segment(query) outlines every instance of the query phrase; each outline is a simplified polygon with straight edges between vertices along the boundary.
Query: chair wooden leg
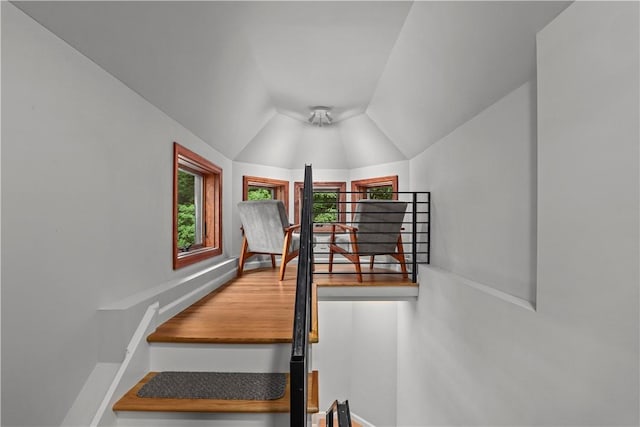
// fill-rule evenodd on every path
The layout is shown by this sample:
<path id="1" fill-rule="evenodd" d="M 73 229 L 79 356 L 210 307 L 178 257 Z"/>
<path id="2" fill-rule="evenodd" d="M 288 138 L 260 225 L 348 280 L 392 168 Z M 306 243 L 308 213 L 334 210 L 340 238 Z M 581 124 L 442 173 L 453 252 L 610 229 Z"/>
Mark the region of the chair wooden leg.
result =
<path id="1" fill-rule="evenodd" d="M 351 260 L 355 265 L 357 276 L 358 283 L 362 283 L 362 274 L 360 262 L 359 248 L 356 235 L 354 231 L 350 231 L 350 238 L 351 248 L 353 252 L 350 256 Z"/>
<path id="2" fill-rule="evenodd" d="M 279 276 L 279 280 L 282 281 L 284 278 L 287 263 L 294 257 L 289 253 L 289 249 L 291 244 L 292 232 L 287 232 L 284 239 L 281 259 L 281 263 Z M 275 268 L 275 263 L 274 266 Z"/>
<path id="3" fill-rule="evenodd" d="M 271 259 L 272 267 L 273 268 L 275 269 L 276 267 L 275 255 L 273 254 L 270 255 Z"/>
<path id="4" fill-rule="evenodd" d="M 243 274 L 244 264 L 246 262 L 248 250 L 248 243 L 246 237 L 243 237 L 243 239 L 239 261 L 239 263 L 237 271 L 237 275 L 238 277 L 242 275 Z"/>
<path id="5" fill-rule="evenodd" d="M 332 230 L 329 245 L 329 259 L 328 272 L 330 273 L 332 272 L 333 264 L 334 252 L 333 245 L 335 245 L 335 230 L 336 226 L 332 224 Z"/>
<path id="6" fill-rule="evenodd" d="M 399 236 L 397 244 L 397 254 L 393 257 L 395 258 L 399 261 L 401 268 L 403 278 L 406 279 L 408 278 L 408 273 L 406 265 L 406 261 L 401 236 Z"/>
<path id="7" fill-rule="evenodd" d="M 280 269 L 280 276 L 279 280 L 282 281 L 284 278 L 286 267 L 286 266 L 290 261 L 299 256 L 299 250 L 295 250 L 295 251 L 289 253 L 283 254 Z"/>
<path id="8" fill-rule="evenodd" d="M 359 259 L 354 262 L 356 270 L 357 276 L 357 281 L 360 283 L 364 282 L 363 281 L 361 267 Z"/>
<path id="9" fill-rule="evenodd" d="M 371 255 L 370 258 L 370 269 L 373 269 L 374 265 L 374 263 L 375 255 Z"/>
<path id="10" fill-rule="evenodd" d="M 334 252 L 332 247 L 330 245 L 329 248 L 329 257 L 328 272 L 330 273 L 332 272 L 333 264 Z"/>

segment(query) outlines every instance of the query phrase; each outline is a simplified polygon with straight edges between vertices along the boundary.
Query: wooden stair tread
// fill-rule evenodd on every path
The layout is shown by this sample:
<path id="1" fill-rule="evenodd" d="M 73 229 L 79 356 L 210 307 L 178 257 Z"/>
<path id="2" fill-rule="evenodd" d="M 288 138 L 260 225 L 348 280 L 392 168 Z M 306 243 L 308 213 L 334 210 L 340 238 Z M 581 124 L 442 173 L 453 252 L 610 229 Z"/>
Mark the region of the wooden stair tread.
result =
<path id="1" fill-rule="evenodd" d="M 295 299 L 296 277 L 294 266 L 288 268 L 284 281 L 278 281 L 278 270 L 269 268 L 246 271 L 241 277 L 235 278 L 159 326 L 147 339 L 150 342 L 197 343 L 290 343 L 293 335 L 293 310 Z M 313 306 L 312 330 L 309 337 L 311 343 L 318 343 L 317 300 L 317 289 L 314 285 L 312 290 Z"/>
<path id="2" fill-rule="evenodd" d="M 113 405 L 113 411 L 175 412 L 246 413 L 285 413 L 290 411 L 290 387 L 289 374 L 287 374 L 287 382 L 284 395 L 281 399 L 267 401 L 251 400 L 229 400 L 195 399 L 155 398 L 141 398 L 137 396 L 137 392 L 158 373 L 150 372 Z M 307 409 L 308 413 L 317 413 L 319 409 L 318 376 L 318 370 L 309 374 L 308 385 L 309 393 Z"/>

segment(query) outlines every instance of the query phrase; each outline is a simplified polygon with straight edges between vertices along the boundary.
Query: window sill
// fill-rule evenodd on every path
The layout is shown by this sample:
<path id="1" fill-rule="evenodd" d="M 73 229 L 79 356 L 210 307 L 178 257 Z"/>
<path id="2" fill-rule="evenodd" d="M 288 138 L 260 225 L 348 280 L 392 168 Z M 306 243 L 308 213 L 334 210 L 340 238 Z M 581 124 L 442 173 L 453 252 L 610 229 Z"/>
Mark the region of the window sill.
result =
<path id="1" fill-rule="evenodd" d="M 179 269 L 184 267 L 204 260 L 222 254 L 221 248 L 203 247 L 205 248 L 201 248 L 187 252 L 182 252 L 174 255 L 174 264 L 173 266 L 174 270 Z"/>

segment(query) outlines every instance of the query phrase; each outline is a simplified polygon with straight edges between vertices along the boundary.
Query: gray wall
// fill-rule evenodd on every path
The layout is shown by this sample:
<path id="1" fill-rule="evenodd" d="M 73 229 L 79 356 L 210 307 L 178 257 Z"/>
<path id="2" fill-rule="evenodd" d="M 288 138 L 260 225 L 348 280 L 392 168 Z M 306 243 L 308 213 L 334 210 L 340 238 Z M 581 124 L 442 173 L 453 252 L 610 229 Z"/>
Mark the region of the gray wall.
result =
<path id="1" fill-rule="evenodd" d="M 487 151 L 481 158 L 487 169 L 502 169 L 504 181 L 512 181 L 514 173 L 506 164 L 499 142 L 487 140 L 497 127 L 511 128 L 510 111 L 503 109 L 503 123 L 493 114 L 512 102 L 515 109 L 535 106 L 530 97 L 514 92 L 458 130 L 412 162 L 412 185 L 417 189 L 433 186 L 435 241 L 443 240 L 434 247 L 434 258 L 442 265 L 472 265 L 476 256 L 486 261 L 487 272 L 468 270 L 469 280 L 444 269 L 425 267 L 420 270 L 421 289 L 418 303 L 399 303 L 398 332 L 398 426 L 451 425 L 635 425 L 639 424 L 638 275 L 638 138 L 638 3 L 578 2 L 568 8 L 538 35 L 538 84 L 537 233 L 529 227 L 524 246 L 514 247 L 500 260 L 488 258 L 482 251 L 495 245 L 491 240 L 467 252 L 448 251 L 442 245 L 458 232 L 455 227 L 469 228 L 472 236 L 481 233 L 469 220 L 471 208 L 481 215 L 495 207 L 476 198 L 477 192 L 496 172 L 471 176 L 463 169 L 424 170 L 441 162 L 477 169 L 473 159 L 455 146 L 479 144 Z M 514 272 L 513 264 L 531 257 L 529 253 L 537 242 L 537 312 L 528 310 L 471 285 Z M 517 223 L 517 205 L 501 213 L 505 224 Z M 508 242 L 507 229 L 491 228 L 497 242 Z M 520 191 L 528 192 L 536 182 L 521 182 Z M 448 182 L 453 192 L 438 191 L 440 182 Z M 501 137 L 516 142 L 517 128 Z M 534 162 L 534 154 L 513 161 Z M 466 126 L 476 126 L 476 134 L 464 132 Z"/>
<path id="2" fill-rule="evenodd" d="M 2 365 L 2 424 L 10 426 L 59 425 L 95 364 L 98 356 L 97 308 L 125 297 L 188 275 L 212 262 L 174 272 L 171 259 L 172 145 L 175 140 L 209 158 L 229 172 L 232 163 L 9 3 L 2 2 Z M 230 224 L 230 197 L 225 212 L 225 223 Z M 225 181 L 225 194 L 231 194 L 231 179 Z"/>
<path id="3" fill-rule="evenodd" d="M 572 6 L 539 35 L 538 154 L 533 150 L 536 141 L 534 83 L 521 87 L 410 162 L 412 190 L 434 190 L 434 267 L 420 269 L 421 295 L 417 303 L 392 303 L 369 310 L 367 302 L 334 307 L 334 313 L 352 320 L 347 332 L 360 340 L 347 362 L 353 377 L 331 385 L 337 398 L 345 387 L 356 412 L 386 426 L 396 409 L 381 406 L 396 388 L 396 372 L 375 369 L 397 364 L 397 419 L 399 425 L 454 424 L 638 424 L 638 4 L 580 3 Z M 230 172 L 232 163 L 5 1 L 2 10 L 2 417 L 3 425 L 59 425 L 97 359 L 96 308 L 194 272 L 196 268 L 173 273 L 170 252 L 171 146 L 173 139 L 206 156 Z M 536 313 L 481 290 L 483 285 L 537 304 Z M 324 328 L 321 334 L 328 350 L 346 340 Z M 238 187 L 237 176 L 225 180 L 225 195 Z M 231 224 L 231 197 L 225 199 L 225 224 Z M 367 337 L 372 321 L 383 333 Z M 225 247 L 230 249 L 230 230 L 226 227 Z M 537 193 L 538 231 L 533 210 Z M 392 352 L 396 329 L 398 354 Z M 328 172 L 315 179 L 337 178 Z"/>
<path id="4" fill-rule="evenodd" d="M 320 301 L 318 314 L 320 339 L 318 344 L 313 344 L 313 368 L 319 370 L 320 382 L 320 409 L 325 411 L 334 400 L 349 400 L 351 411 L 378 427 L 394 426 L 396 422 L 397 360 L 397 302 L 335 301 Z"/>
<path id="5" fill-rule="evenodd" d="M 536 191 L 535 150 L 535 85 L 528 83 L 519 88 L 463 125 L 416 157 L 411 161 L 412 183 L 416 191 L 432 191 L 434 217 L 431 261 L 433 265 L 529 302 L 535 302 L 535 259 L 536 249 L 534 236 L 535 230 Z"/>

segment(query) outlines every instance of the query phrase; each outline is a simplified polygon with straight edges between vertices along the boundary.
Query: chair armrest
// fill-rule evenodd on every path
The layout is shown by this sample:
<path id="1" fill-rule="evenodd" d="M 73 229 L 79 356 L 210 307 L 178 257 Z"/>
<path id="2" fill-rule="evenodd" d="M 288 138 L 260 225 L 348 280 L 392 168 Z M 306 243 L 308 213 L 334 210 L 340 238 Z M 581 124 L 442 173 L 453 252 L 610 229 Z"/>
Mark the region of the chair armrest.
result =
<path id="1" fill-rule="evenodd" d="M 359 228 L 339 223 L 331 223 L 331 235 L 329 245 L 331 246 L 335 245 L 336 241 L 336 228 L 338 228 L 337 232 L 341 234 L 348 233 L 352 242 L 356 239 L 356 233 Z"/>
<path id="2" fill-rule="evenodd" d="M 358 228 L 353 226 L 348 225 L 339 223 L 332 223 L 332 228 L 334 231 L 336 226 L 337 227 L 341 229 L 341 231 L 346 232 L 354 231 L 358 231 Z"/>
<path id="3" fill-rule="evenodd" d="M 284 228 L 284 232 L 287 233 L 293 232 L 294 231 L 298 229 L 300 229 L 301 225 L 299 224 L 294 224 Z"/>

